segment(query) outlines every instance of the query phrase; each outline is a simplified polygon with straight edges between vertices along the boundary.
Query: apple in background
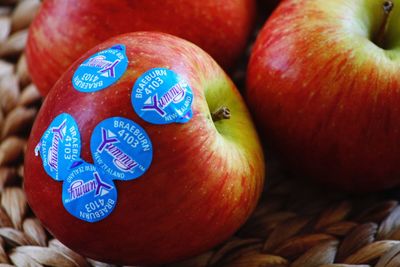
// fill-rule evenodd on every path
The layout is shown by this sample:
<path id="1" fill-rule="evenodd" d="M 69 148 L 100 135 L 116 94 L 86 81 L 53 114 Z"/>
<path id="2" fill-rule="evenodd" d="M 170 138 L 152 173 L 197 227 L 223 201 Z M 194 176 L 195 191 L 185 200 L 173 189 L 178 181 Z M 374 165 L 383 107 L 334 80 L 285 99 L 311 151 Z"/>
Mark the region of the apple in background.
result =
<path id="1" fill-rule="evenodd" d="M 171 0 L 75 0 L 63 1 L 45 0 L 31 26 L 27 43 L 27 62 L 33 80 L 44 97 L 66 69 L 85 52 L 106 39 L 119 34 L 137 31 L 160 31 L 175 35 L 188 40 L 198 45 L 211 55 L 216 61 L 226 69 L 231 68 L 244 52 L 249 37 L 251 32 L 255 15 L 255 0 L 235 0 L 231 1 L 213 0 L 194 1 L 190 0 L 177 1 Z"/>
<path id="2" fill-rule="evenodd" d="M 247 79 L 247 99 L 266 144 L 277 151 L 281 158 L 296 176 L 312 177 L 321 182 L 350 191 L 374 191 L 392 187 L 400 184 L 400 70 L 399 33 L 400 1 L 348 1 L 288 0 L 282 2 L 263 27 L 254 46 L 248 66 Z"/>
<path id="3" fill-rule="evenodd" d="M 67 246 L 88 257 L 107 262 L 134 265 L 160 264 L 179 260 L 207 250 L 231 236 L 246 220 L 255 206 L 262 190 L 264 175 L 264 159 L 258 137 L 244 102 L 231 80 L 210 56 L 192 43 L 168 34 L 149 32 L 135 32 L 112 38 L 90 50 L 72 65 L 63 75 L 46 98 L 38 115 L 32 130 L 25 159 L 25 176 L 24 185 L 30 206 L 36 215 L 53 235 Z M 145 130 L 152 143 L 153 155 L 151 165 L 141 177 L 128 181 L 114 180 L 118 196 L 117 204 L 109 216 L 95 223 L 89 223 L 73 216 L 64 208 L 61 197 L 63 182 L 54 181 L 44 170 L 41 158 L 35 155 L 35 148 L 51 123 L 58 115 L 66 112 L 76 121 L 81 137 L 81 158 L 88 163 L 94 163 L 91 137 L 99 123 L 111 117 L 124 117 L 136 123 Z M 142 119 L 132 106 L 131 97 L 136 96 L 137 91 L 132 89 L 137 82 L 145 82 L 146 78 L 137 78 L 155 68 L 166 68 L 180 75 L 193 90 L 192 118 L 184 123 L 155 124 Z M 79 66 L 100 65 L 100 57 L 90 58 L 93 54 L 116 45 L 124 45 L 129 63 L 127 70 L 118 81 L 104 89 L 90 93 L 78 91 L 72 81 Z"/>

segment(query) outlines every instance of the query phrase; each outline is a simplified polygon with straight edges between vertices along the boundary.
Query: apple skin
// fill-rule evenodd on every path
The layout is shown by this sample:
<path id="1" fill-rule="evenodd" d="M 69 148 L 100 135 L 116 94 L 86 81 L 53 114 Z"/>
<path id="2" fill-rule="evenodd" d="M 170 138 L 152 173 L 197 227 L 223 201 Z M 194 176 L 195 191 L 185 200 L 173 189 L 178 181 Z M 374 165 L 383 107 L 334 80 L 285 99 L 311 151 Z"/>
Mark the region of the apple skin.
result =
<path id="1" fill-rule="evenodd" d="M 363 5 L 355 1 L 331 0 L 327 6 L 324 1 L 288 0 L 281 3 L 263 27 L 254 46 L 248 66 L 246 99 L 267 146 L 274 149 L 294 175 L 298 177 L 311 177 L 320 182 L 348 191 L 357 192 L 383 190 L 400 184 L 400 90 L 400 58 L 395 49 L 398 30 L 395 23 L 389 23 L 387 34 L 388 46 L 393 48 L 385 50 L 372 43 L 369 36 L 377 31 L 383 19 L 382 1 L 363 1 Z M 396 2 L 392 17 L 398 17 L 400 1 Z"/>
<path id="2" fill-rule="evenodd" d="M 56 84 L 45 100 L 34 124 L 28 144 L 25 160 L 25 177 L 24 184 L 29 204 L 36 215 L 53 235 L 70 248 L 88 257 L 107 262 L 134 265 L 160 264 L 180 260 L 207 250 L 231 236 L 246 220 L 254 208 L 262 190 L 265 170 L 262 148 L 248 111 L 241 96 L 230 79 L 211 57 L 192 43 L 171 35 L 151 32 L 136 32 L 115 37 L 93 48 L 72 65 Z M 115 181 L 118 193 L 117 205 L 114 211 L 102 221 L 90 223 L 75 218 L 66 211 L 61 201 L 62 183 L 54 181 L 45 173 L 40 157 L 34 156 L 34 149 L 46 129 L 55 117 L 65 111 L 74 117 L 81 133 L 82 145 L 81 158 L 93 164 L 90 152 L 90 136 L 95 126 L 106 118 L 120 116 L 133 120 L 145 129 L 153 144 L 153 162 L 143 177 L 130 181 Z M 130 101 L 133 84 L 142 73 L 154 67 L 167 67 L 177 72 L 190 84 L 194 94 L 193 117 L 187 124 L 156 125 L 145 122 L 134 111 Z M 93 93 L 82 93 L 73 88 L 71 80 L 75 70 L 87 57 L 117 43 L 124 44 L 129 61 L 128 69 L 118 82 L 103 90 Z M 229 107 L 232 115 L 230 119 L 213 122 L 209 113 L 222 105 Z"/>
<path id="3" fill-rule="evenodd" d="M 42 5 L 30 28 L 26 50 L 28 67 L 33 80 L 44 97 L 62 74 L 77 59 L 85 52 L 101 42 L 115 35 L 137 31 L 162 31 L 186 39 L 198 45 L 210 54 L 222 66 L 226 69 L 231 68 L 244 52 L 252 28 L 255 15 L 255 0 L 234 0 L 230 1 L 216 0 L 205 0 L 201 1 L 183 0 L 178 1 L 174 0 L 70 0 L 66 1 L 46 0 Z"/>

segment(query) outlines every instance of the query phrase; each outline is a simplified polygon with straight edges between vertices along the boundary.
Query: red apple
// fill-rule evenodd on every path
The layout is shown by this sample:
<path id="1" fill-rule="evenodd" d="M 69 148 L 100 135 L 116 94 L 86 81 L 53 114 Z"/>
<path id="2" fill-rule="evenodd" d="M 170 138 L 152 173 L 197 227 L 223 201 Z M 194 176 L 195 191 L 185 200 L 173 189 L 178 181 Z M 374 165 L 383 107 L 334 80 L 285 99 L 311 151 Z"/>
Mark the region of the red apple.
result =
<path id="1" fill-rule="evenodd" d="M 38 14 L 31 26 L 28 39 L 26 52 L 28 65 L 33 80 L 42 94 L 45 96 L 64 71 L 87 50 L 113 36 L 134 31 L 159 31 L 169 33 L 188 40 L 198 45 L 210 54 L 226 69 L 230 68 L 243 53 L 250 33 L 255 13 L 255 0 L 236 0 L 232 1 L 214 0 L 193 1 L 189 0 L 180 1 L 166 0 L 74 0 L 63 1 L 48 0 L 44 1 Z"/>
<path id="2" fill-rule="evenodd" d="M 247 99 L 267 144 L 274 148 L 297 176 L 309 176 L 327 184 L 351 191 L 373 191 L 400 185 L 400 110 L 399 106 L 400 98 L 400 55 L 398 51 L 398 24 L 395 19 L 399 16 L 400 5 L 395 3 L 392 20 L 385 17 L 382 5 L 387 6 L 389 1 L 368 0 L 363 2 L 334 0 L 330 1 L 284 0 L 264 26 L 254 46 L 248 67 L 247 80 Z"/>
<path id="3" fill-rule="evenodd" d="M 264 170 L 263 155 L 255 129 L 243 100 L 232 82 L 212 58 L 199 48 L 188 41 L 167 34 L 147 32 L 136 32 L 113 38 L 93 48 L 72 65 L 56 84 L 45 100 L 32 129 L 25 159 L 25 189 L 30 206 L 36 215 L 53 235 L 70 248 L 90 258 L 120 264 L 159 264 L 179 260 L 209 249 L 232 235 L 245 221 L 255 206 L 263 186 Z M 97 146 L 91 136 L 102 130 L 108 139 L 116 135 L 98 127 L 105 119 L 123 117 L 135 123 L 147 133 L 152 145 L 152 160 L 148 169 L 134 180 L 111 180 L 111 172 L 99 175 L 111 187 L 115 186 L 118 197 L 113 211 L 97 222 L 87 222 L 69 213 L 63 205 L 64 193 L 71 194 L 71 199 L 79 197 L 79 192 L 75 190 L 86 181 L 68 181 L 72 174 L 72 166 L 64 175 L 60 170 L 66 167 L 67 148 L 81 149 L 80 158 L 89 163 L 97 163 L 96 168 L 102 169 L 96 153 L 91 153 Z M 157 90 L 151 91 L 150 85 L 155 85 L 146 73 L 155 68 L 176 73 L 181 80 L 167 91 L 177 93 L 169 100 L 177 102 L 182 94 L 189 95 L 189 89 L 172 91 L 182 85 L 191 88 L 192 95 L 191 113 L 184 113 L 177 123 L 156 124 L 144 114 L 157 115 L 156 109 L 147 114 L 141 109 L 136 113 L 131 100 L 148 91 L 155 92 L 161 106 L 168 95 Z M 99 82 L 106 58 L 98 56 L 111 48 L 125 45 L 128 62 L 127 72 L 116 73 L 108 72 L 107 75 L 122 75 L 120 79 L 106 88 L 88 93 L 83 91 Z M 60 130 L 64 124 L 54 126 L 55 118 L 64 113 L 68 114 L 76 121 L 73 137 L 78 139 L 80 131 L 81 147 L 75 140 L 71 146 L 62 140 L 63 136 L 54 134 L 52 139 L 43 140 L 51 123 L 53 133 Z M 58 165 L 58 181 L 48 175 L 44 167 L 48 167 L 35 152 L 48 152 L 43 146 L 47 147 L 50 156 L 42 158 Z M 92 76 L 90 86 L 81 81 L 80 71 L 89 66 L 99 67 L 99 71 Z M 124 159 L 131 158 L 132 167 L 144 154 L 127 154 Z M 101 188 L 91 179 L 87 189 L 87 193 Z M 125 141 L 125 133 L 118 133 L 116 143 Z M 62 192 L 62 186 L 70 182 L 69 191 Z M 122 153 L 107 145 L 106 151 Z M 117 160 L 126 167 L 127 163 L 115 154 Z M 125 59 L 118 58 L 118 68 Z M 87 87 L 81 91 L 76 90 L 77 86 Z M 69 135 L 69 130 L 62 133 Z"/>

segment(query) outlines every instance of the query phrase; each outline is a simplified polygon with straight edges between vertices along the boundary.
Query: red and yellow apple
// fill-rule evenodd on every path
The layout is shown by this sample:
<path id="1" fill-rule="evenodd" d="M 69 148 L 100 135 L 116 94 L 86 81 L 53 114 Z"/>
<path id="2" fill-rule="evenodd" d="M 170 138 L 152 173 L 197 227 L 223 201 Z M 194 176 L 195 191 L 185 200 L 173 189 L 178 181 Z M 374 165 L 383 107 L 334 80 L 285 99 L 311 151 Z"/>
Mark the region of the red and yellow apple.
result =
<path id="1" fill-rule="evenodd" d="M 101 42 L 111 37 L 119 34 L 137 31 L 160 31 L 175 35 L 188 40 L 198 45 L 211 55 L 224 68 L 229 69 L 244 52 L 248 38 L 250 34 L 255 14 L 255 0 L 233 0 L 229 1 L 217 0 L 205 0 L 199 1 L 185 0 L 181 1 L 163 0 L 73 0 L 65 1 L 45 0 L 31 26 L 27 44 L 27 63 L 33 80 L 42 94 L 46 95 L 65 70 L 86 51 Z"/>
<path id="2" fill-rule="evenodd" d="M 378 1 L 374 0 L 356 1 L 335 0 L 329 1 L 307 0 L 284 0 L 263 27 L 254 46 L 248 67 L 247 80 L 247 100 L 267 145 L 276 150 L 292 172 L 297 176 L 310 176 L 321 182 L 351 191 L 373 191 L 392 187 L 400 184 L 400 76 L 399 27 L 400 1 L 394 1 L 394 8 L 391 15 L 385 15 L 383 8 L 390 6 L 390 1 Z"/>
<path id="3" fill-rule="evenodd" d="M 45 100 L 32 129 L 25 159 L 25 189 L 29 203 L 35 214 L 52 234 L 67 246 L 88 257 L 103 261 L 121 264 L 159 264 L 179 260 L 209 249 L 232 235 L 246 220 L 255 206 L 262 190 L 264 175 L 264 160 L 258 137 L 247 109 L 241 96 L 230 79 L 211 57 L 192 43 L 171 35 L 147 32 L 136 32 L 115 37 L 93 48 L 74 63 L 55 85 Z M 81 135 L 82 159 L 93 164 L 90 148 L 90 139 L 96 125 L 109 117 L 124 117 L 133 121 L 142 127 L 151 139 L 153 150 L 153 160 L 148 170 L 139 178 L 129 181 L 114 181 L 117 189 L 118 199 L 115 209 L 107 218 L 91 224 L 73 216 L 62 206 L 62 182 L 55 181 L 45 172 L 40 157 L 35 156 L 35 148 L 46 130 L 57 115 L 62 113 L 68 113 L 75 119 Z M 179 74 L 193 90 L 192 117 L 188 122 L 159 125 L 144 121 L 134 110 L 131 103 L 132 89 L 139 76 L 152 68 L 167 68 Z M 129 64 L 127 70 L 117 82 L 104 89 L 90 93 L 75 90 L 72 82 L 73 76 L 79 65 L 90 56 L 116 44 L 125 44 Z"/>

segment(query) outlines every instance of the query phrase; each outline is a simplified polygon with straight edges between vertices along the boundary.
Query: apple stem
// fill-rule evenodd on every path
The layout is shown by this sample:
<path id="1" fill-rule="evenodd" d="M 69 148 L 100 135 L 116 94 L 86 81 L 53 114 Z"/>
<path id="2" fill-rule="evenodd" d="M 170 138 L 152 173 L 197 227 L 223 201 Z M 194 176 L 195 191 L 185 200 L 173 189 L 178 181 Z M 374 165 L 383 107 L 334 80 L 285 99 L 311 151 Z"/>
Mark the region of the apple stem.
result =
<path id="1" fill-rule="evenodd" d="M 231 115 L 229 108 L 222 106 L 223 107 L 219 107 L 216 111 L 211 114 L 212 116 L 212 120 L 215 122 L 225 119 L 230 119 Z"/>
<path id="2" fill-rule="evenodd" d="M 393 10 L 394 5 L 393 1 L 389 0 L 388 0 L 383 3 L 383 5 L 384 17 L 378 32 L 378 34 L 376 37 L 376 42 L 375 42 L 379 47 L 383 48 L 385 45 L 385 37 L 387 29 L 389 19 L 391 11 Z"/>

